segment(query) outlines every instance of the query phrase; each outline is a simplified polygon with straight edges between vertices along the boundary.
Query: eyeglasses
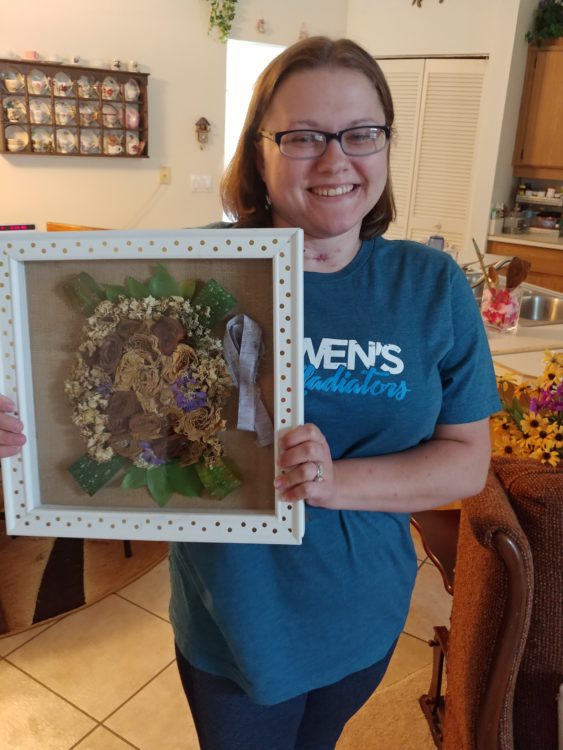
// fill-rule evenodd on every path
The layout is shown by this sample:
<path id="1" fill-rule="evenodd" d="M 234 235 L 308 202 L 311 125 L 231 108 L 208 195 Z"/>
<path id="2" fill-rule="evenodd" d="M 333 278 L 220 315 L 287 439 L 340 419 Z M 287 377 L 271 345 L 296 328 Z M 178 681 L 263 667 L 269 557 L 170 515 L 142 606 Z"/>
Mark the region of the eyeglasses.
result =
<path id="1" fill-rule="evenodd" d="M 320 157 L 326 152 L 329 142 L 334 139 L 338 141 L 344 153 L 351 156 L 367 156 L 383 150 L 390 137 L 390 126 L 362 126 L 349 128 L 333 133 L 315 130 L 292 130 L 276 132 L 261 130 L 257 131 L 258 135 L 273 141 L 277 144 L 282 154 L 292 159 L 311 159 Z"/>

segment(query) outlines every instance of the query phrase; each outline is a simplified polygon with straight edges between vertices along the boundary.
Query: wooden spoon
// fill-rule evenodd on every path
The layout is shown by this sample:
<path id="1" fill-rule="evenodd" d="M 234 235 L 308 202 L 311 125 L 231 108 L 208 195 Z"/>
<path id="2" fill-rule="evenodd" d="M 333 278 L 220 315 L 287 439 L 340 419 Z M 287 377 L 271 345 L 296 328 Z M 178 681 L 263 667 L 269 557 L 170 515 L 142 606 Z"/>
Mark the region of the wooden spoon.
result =
<path id="1" fill-rule="evenodd" d="M 506 289 L 513 289 L 520 285 L 526 278 L 531 267 L 531 263 L 516 257 L 514 257 L 509 264 L 507 269 L 506 284 Z"/>

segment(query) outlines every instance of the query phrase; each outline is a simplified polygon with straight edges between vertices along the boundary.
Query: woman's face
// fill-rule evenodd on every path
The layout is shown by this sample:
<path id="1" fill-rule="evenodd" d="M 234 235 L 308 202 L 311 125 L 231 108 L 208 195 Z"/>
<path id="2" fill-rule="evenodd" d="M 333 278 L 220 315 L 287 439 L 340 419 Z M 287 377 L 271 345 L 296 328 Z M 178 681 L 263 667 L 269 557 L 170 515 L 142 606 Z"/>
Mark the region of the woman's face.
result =
<path id="1" fill-rule="evenodd" d="M 346 238 L 357 243 L 363 219 L 379 199 L 386 185 L 388 172 L 388 145 L 378 153 L 362 157 L 345 155 L 337 141 L 331 140 L 324 155 L 313 159 L 301 160 L 289 158 L 281 154 L 275 142 L 262 138 L 259 143 L 258 167 L 271 201 L 274 227 L 302 227 L 308 239 Z M 386 125 L 384 111 L 374 86 L 366 76 L 355 70 L 327 67 L 291 74 L 279 87 L 261 125 L 263 129 L 276 132 L 294 129 L 311 129 L 333 132 L 360 125 Z"/>

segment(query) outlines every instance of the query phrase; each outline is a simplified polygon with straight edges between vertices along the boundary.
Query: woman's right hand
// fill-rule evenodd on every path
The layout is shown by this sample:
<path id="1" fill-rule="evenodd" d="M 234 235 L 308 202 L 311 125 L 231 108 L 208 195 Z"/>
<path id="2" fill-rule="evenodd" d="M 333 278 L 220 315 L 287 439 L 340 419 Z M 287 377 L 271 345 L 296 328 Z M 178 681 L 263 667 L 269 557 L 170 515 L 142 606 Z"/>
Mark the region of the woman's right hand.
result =
<path id="1" fill-rule="evenodd" d="M 0 395 L 0 458 L 8 457 L 18 454 L 22 445 L 26 442 L 26 438 L 23 432 L 23 423 L 16 417 L 10 415 L 10 412 L 15 411 L 15 404 L 7 397 Z"/>

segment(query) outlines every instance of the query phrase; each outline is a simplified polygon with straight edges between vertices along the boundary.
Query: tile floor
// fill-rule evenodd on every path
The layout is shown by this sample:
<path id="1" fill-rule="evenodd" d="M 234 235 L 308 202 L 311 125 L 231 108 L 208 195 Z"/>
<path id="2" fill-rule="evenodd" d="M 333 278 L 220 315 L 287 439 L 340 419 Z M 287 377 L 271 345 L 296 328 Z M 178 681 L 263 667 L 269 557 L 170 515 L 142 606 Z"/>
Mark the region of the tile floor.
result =
<path id="1" fill-rule="evenodd" d="M 169 591 L 167 563 L 163 562 L 140 579 L 94 605 L 42 627 L 0 640 L 0 749 L 10 750 L 197 750 L 198 744 L 175 667 L 172 636 L 167 613 Z M 433 624 L 448 624 L 452 598 L 445 592 L 438 571 L 426 558 L 415 531 L 419 570 L 411 608 L 404 631 L 384 681 L 388 686 L 431 662 L 431 650 L 426 642 L 431 638 Z"/>

